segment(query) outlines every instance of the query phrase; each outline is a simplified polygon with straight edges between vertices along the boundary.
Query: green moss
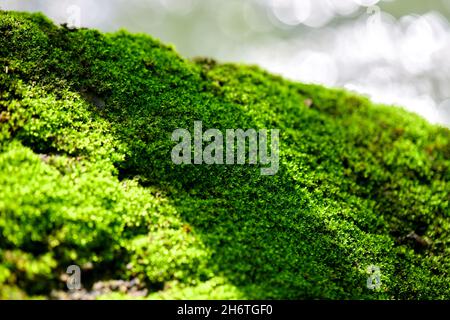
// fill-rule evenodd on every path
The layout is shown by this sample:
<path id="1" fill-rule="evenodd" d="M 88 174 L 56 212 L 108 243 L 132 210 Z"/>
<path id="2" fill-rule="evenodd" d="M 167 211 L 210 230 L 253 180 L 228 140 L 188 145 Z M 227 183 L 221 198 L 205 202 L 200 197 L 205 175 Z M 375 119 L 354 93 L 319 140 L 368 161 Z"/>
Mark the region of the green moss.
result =
<path id="1" fill-rule="evenodd" d="M 450 298 L 450 131 L 431 124 L 399 108 L 376 105 L 363 97 L 344 91 L 290 82 L 254 67 L 220 64 L 208 59 L 184 60 L 171 48 L 145 35 L 132 35 L 124 31 L 108 35 L 85 29 L 74 30 L 55 26 L 42 15 L 8 12 L 0 13 L 0 297 L 48 297 L 52 290 L 65 290 L 61 276 L 70 263 L 83 266 L 83 285 L 88 288 L 98 280 L 139 278 L 150 292 L 148 298 L 254 298 L 411 299 Z M 281 133 L 280 168 L 275 176 L 261 176 L 257 166 L 176 165 L 171 162 L 171 132 L 177 128 L 191 128 L 196 120 L 202 121 L 204 128 L 279 128 Z M 379 266 L 381 273 L 382 288 L 373 291 L 366 288 L 369 265 Z"/>

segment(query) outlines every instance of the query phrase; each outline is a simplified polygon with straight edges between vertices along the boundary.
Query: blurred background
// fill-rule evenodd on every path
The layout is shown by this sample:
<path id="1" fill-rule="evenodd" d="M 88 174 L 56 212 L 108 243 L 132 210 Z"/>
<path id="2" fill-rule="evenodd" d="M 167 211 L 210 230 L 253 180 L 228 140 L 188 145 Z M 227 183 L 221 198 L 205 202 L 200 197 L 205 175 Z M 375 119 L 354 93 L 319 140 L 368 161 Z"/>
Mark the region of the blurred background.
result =
<path id="1" fill-rule="evenodd" d="M 294 80 L 336 87 L 342 87 L 367 95 L 376 102 L 400 105 L 419 114 L 431 122 L 450 126 L 450 0 L 232 0 L 38 0 L 32 1 L 0 0 L 0 8 L 5 10 L 40 11 L 58 23 L 66 23 L 70 26 L 95 28 L 110 32 L 123 28 L 133 32 L 147 33 L 165 42 L 173 44 L 184 57 L 209 56 L 223 62 L 235 62 L 258 65 L 272 72 Z"/>

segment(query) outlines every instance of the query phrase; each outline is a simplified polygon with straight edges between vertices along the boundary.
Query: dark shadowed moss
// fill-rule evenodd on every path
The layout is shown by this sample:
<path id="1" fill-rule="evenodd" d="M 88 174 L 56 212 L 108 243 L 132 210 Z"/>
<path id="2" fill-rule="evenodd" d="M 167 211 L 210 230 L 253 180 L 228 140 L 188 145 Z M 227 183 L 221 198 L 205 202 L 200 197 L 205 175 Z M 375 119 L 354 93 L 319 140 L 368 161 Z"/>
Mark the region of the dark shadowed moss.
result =
<path id="1" fill-rule="evenodd" d="M 124 31 L 108 35 L 86 29 L 74 30 L 56 26 L 40 14 L 0 12 L 0 298 L 50 296 L 52 290 L 66 290 L 61 277 L 68 265 L 77 264 L 83 267 L 82 281 L 87 289 L 98 280 L 139 278 L 148 289 L 150 298 L 314 298 L 411 299 L 450 298 L 450 132 L 399 108 L 374 105 L 365 98 L 344 91 L 290 82 L 254 67 L 220 64 L 208 59 L 184 60 L 171 48 L 145 35 L 132 35 Z M 178 127 L 192 129 L 195 120 L 203 121 L 203 128 L 280 129 L 280 168 L 275 176 L 262 176 L 257 165 L 176 165 L 171 162 L 171 132 Z M 381 272 L 381 287 L 373 291 L 366 288 L 367 267 L 377 265 Z"/>

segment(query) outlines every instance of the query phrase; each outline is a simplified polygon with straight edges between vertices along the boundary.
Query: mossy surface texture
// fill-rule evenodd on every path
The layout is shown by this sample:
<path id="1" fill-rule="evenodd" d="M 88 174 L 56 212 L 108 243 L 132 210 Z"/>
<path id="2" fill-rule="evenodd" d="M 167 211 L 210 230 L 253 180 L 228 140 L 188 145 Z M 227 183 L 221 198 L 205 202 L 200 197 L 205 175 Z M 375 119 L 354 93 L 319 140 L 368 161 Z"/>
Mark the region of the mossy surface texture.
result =
<path id="1" fill-rule="evenodd" d="M 288 81 L 254 67 L 218 63 L 208 59 L 187 60 L 179 56 L 173 49 L 146 35 L 133 35 L 124 31 L 108 34 L 86 29 L 74 30 L 55 25 L 40 14 L 0 12 L 0 298 L 23 298 L 50 297 L 53 290 L 67 290 L 61 276 L 72 263 L 82 267 L 82 283 L 86 288 L 100 280 L 139 278 L 148 290 L 148 298 L 343 299 L 450 299 L 450 132 L 399 108 L 372 104 L 368 99 L 346 91 Z M 263 176 L 256 165 L 177 165 L 171 162 L 171 133 L 177 128 L 192 128 L 194 121 L 202 121 L 204 128 L 280 129 L 280 167 L 274 176 Z M 367 288 L 368 266 L 378 266 L 382 286 L 373 290 Z"/>

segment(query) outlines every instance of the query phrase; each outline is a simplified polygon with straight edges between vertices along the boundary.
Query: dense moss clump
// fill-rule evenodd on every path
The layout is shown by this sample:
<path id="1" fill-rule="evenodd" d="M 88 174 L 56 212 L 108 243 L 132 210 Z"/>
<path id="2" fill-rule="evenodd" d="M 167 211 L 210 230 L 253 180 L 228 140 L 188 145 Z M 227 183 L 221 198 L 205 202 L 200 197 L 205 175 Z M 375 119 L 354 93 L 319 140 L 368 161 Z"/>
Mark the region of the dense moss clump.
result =
<path id="1" fill-rule="evenodd" d="M 207 59 L 187 60 L 180 57 L 173 49 L 145 35 L 132 35 L 124 31 L 106 35 L 94 30 L 57 27 L 40 14 L 0 12 L 0 298 L 49 297 L 66 288 L 62 278 L 69 264 L 82 266 L 82 283 L 88 291 L 98 281 L 139 279 L 149 298 L 244 298 L 409 299 L 450 298 L 450 130 L 432 125 L 400 108 L 375 105 L 363 97 L 344 91 L 287 81 L 255 67 L 219 64 Z M 194 121 L 202 121 L 204 128 L 280 129 L 280 166 L 277 175 L 263 176 L 257 165 L 174 165 L 170 156 L 174 143 L 170 137 L 175 128 L 192 128 Z M 369 266 L 378 266 L 381 276 L 381 286 L 373 290 L 366 288 Z M 131 297 L 116 291 L 112 296 Z"/>

